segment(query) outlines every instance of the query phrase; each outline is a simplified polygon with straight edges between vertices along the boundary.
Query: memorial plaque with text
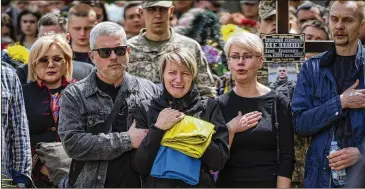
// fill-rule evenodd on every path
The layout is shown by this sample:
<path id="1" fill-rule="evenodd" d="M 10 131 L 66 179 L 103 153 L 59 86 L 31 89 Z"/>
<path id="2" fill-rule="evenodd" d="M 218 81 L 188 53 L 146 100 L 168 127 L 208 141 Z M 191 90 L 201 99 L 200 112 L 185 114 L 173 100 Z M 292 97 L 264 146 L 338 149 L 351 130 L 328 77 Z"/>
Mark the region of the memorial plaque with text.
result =
<path id="1" fill-rule="evenodd" d="M 304 34 L 272 34 L 268 35 L 262 35 L 262 37 L 264 45 L 264 61 L 269 62 L 303 62 L 305 59 L 305 41 Z"/>

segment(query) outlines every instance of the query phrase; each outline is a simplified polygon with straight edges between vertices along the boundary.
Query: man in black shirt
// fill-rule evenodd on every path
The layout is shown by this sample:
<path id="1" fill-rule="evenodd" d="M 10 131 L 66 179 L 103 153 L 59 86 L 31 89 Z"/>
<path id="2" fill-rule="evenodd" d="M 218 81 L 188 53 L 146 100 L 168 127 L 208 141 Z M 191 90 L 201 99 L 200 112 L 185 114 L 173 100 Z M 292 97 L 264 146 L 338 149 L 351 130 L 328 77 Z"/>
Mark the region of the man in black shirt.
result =
<path id="1" fill-rule="evenodd" d="M 307 136 L 311 136 L 311 143 L 307 153 L 305 167 L 306 175 L 304 179 L 304 187 L 347 187 L 349 185 L 337 184 L 331 175 L 331 169 L 336 171 L 345 170 L 348 180 L 364 180 L 364 169 L 361 174 L 356 170 L 360 165 L 359 161 L 365 157 L 365 63 L 365 48 L 363 48 L 359 39 L 360 28 L 364 25 L 365 1 L 334 1 L 331 5 L 329 26 L 331 35 L 335 42 L 334 46 L 325 53 L 311 58 L 304 63 L 298 78 L 296 88 L 293 96 L 292 105 L 294 129 L 298 135 Z M 336 141 L 341 150 L 329 154 L 332 141 Z M 365 187 L 360 185 L 352 187 Z"/>
<path id="2" fill-rule="evenodd" d="M 75 163 L 71 165 L 69 181 L 70 187 L 83 188 L 101 187 L 110 188 L 125 188 L 130 187 L 134 188 L 141 187 L 140 177 L 138 173 L 132 168 L 131 159 L 133 157 L 134 149 L 138 148 L 149 129 L 139 129 L 135 128 L 134 115 L 138 103 L 144 100 L 151 99 L 154 95 L 159 93 L 160 89 L 150 81 L 132 76 L 125 71 L 125 69 L 129 61 L 130 49 L 127 45 L 126 35 L 122 27 L 115 23 L 111 22 L 102 22 L 95 26 L 90 33 L 90 50 L 89 54 L 96 67 L 85 79 L 65 89 L 60 101 L 59 134 L 65 150 L 69 156 Z M 105 125 L 114 107 L 117 103 L 122 104 L 118 108 L 114 118 L 111 124 Z M 104 131 L 107 127 L 109 132 Z"/>
<path id="3" fill-rule="evenodd" d="M 71 47 L 73 51 L 73 55 L 74 55 L 73 59 L 77 61 L 93 64 L 91 60 L 88 55 L 88 51 L 90 50 L 89 43 L 89 36 L 92 29 L 95 25 L 97 20 L 96 13 L 92 7 L 86 4 L 80 3 L 70 8 L 68 15 L 68 31 L 71 37 Z"/>

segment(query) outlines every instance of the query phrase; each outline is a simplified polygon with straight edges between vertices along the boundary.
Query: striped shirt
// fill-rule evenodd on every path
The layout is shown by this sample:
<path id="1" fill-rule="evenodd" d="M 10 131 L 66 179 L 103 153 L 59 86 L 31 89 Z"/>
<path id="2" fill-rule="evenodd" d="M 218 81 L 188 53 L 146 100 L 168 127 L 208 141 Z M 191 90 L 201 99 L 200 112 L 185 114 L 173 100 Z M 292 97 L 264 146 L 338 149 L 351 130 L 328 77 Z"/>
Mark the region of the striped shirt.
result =
<path id="1" fill-rule="evenodd" d="M 32 161 L 31 160 L 31 154 L 29 130 L 23 96 L 22 88 L 18 78 L 14 71 L 4 65 L 1 67 L 1 142 L 2 146 L 1 151 L 1 170 L 2 178 L 12 179 L 17 183 L 29 183 L 30 179 Z"/>

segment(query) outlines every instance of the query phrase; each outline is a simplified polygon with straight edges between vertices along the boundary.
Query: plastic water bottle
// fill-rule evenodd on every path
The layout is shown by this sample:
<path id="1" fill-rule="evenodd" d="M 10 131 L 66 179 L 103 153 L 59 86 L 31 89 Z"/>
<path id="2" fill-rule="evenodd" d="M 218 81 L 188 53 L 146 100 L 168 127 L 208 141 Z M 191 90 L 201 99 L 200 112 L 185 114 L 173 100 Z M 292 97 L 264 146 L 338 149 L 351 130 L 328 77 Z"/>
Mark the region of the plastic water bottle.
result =
<path id="1" fill-rule="evenodd" d="M 340 170 L 338 171 L 331 169 L 332 177 L 333 181 L 336 186 L 342 186 L 346 184 L 347 178 L 346 172 L 345 169 Z M 330 154 L 334 152 L 339 151 L 341 148 L 338 146 L 337 141 L 332 141 L 331 143 Z"/>

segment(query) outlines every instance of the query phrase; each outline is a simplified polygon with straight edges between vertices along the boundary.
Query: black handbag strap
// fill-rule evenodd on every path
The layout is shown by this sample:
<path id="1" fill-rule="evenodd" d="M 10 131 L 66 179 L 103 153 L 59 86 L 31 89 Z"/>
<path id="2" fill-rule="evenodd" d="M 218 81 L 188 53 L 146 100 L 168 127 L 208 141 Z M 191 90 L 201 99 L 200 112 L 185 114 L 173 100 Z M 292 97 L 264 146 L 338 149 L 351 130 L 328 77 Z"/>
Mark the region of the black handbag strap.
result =
<path id="1" fill-rule="evenodd" d="M 106 120 L 100 128 L 99 130 L 95 130 L 91 133 L 94 135 L 99 135 L 97 134 L 102 133 L 107 134 L 111 132 L 112 128 L 112 123 L 114 122 L 115 118 L 115 117 L 119 111 L 122 105 L 122 104 L 126 103 L 125 101 L 129 79 L 129 77 L 124 77 L 124 81 L 119 90 L 112 108 L 111 112 Z M 87 161 L 81 161 L 73 159 L 70 166 L 69 179 L 69 187 L 72 187 L 75 183 L 81 172 Z"/>
<path id="2" fill-rule="evenodd" d="M 278 94 L 276 91 L 275 94 L 273 105 L 273 110 L 275 122 L 274 125 L 276 129 L 276 137 L 277 153 L 277 163 L 279 166 L 280 160 L 280 151 L 279 134 L 279 125 L 277 113 L 277 98 Z"/>
<path id="3" fill-rule="evenodd" d="M 122 92 L 128 90 L 124 89 L 128 86 L 126 85 L 122 85 L 119 90 L 112 108 L 111 112 L 108 116 L 108 117 L 102 126 L 98 133 L 92 133 L 94 134 L 98 134 L 102 132 L 102 133 L 107 134 L 111 132 L 112 125 L 113 121 L 114 123 L 115 117 L 119 111 L 123 103 L 124 104 L 125 102 L 126 92 Z"/>

